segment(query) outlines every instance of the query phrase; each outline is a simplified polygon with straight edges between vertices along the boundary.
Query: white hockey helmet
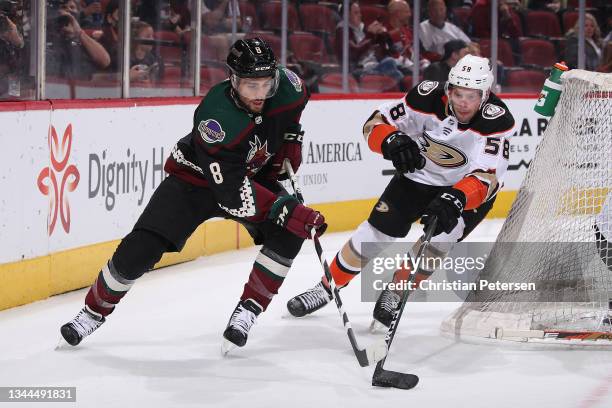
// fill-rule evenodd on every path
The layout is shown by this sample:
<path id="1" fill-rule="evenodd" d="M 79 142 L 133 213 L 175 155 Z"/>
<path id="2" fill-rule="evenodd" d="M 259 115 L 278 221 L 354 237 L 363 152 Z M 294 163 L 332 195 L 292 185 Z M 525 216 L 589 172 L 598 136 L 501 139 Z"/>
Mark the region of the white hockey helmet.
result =
<path id="1" fill-rule="evenodd" d="M 448 97 L 449 84 L 451 86 L 463 87 L 471 89 L 476 89 L 481 91 L 481 100 L 480 109 L 488 98 L 494 80 L 491 63 L 488 58 L 479 57 L 468 54 L 463 57 L 457 62 L 455 66 L 451 68 L 445 90 Z"/>

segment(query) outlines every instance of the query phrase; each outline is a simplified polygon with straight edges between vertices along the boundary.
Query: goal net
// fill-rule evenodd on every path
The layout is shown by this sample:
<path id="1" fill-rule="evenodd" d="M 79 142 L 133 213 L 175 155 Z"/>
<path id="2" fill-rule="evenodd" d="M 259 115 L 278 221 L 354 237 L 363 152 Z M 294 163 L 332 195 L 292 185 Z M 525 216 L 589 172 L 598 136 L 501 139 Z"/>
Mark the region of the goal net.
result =
<path id="1" fill-rule="evenodd" d="M 479 278 L 490 281 L 535 283 L 536 291 L 497 291 L 477 290 L 470 292 L 464 304 L 442 323 L 442 333 L 458 336 L 470 336 L 525 341 L 535 339 L 556 339 L 601 340 L 598 344 L 612 342 L 612 326 L 610 322 L 610 301 L 612 297 L 612 268 L 611 264 L 612 250 L 606 253 L 605 241 L 596 231 L 607 233 L 608 241 L 612 241 L 612 210 L 609 198 L 612 194 L 612 75 L 573 70 L 562 75 L 563 91 L 554 115 L 546 130 L 515 201 Z"/>

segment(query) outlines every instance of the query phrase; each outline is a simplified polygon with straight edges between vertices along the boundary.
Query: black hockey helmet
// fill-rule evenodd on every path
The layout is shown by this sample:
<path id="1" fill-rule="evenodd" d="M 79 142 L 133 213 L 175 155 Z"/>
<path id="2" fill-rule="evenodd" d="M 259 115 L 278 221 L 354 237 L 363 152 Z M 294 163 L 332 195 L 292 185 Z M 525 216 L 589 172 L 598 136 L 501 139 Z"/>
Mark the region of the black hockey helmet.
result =
<path id="1" fill-rule="evenodd" d="M 231 73 L 243 78 L 273 77 L 276 75 L 277 65 L 276 59 L 274 53 L 267 43 L 257 37 L 250 39 L 245 39 L 237 40 L 230 49 L 227 59 L 227 64 Z"/>
<path id="2" fill-rule="evenodd" d="M 227 60 L 227 66 L 230 71 L 230 81 L 235 92 L 240 95 L 240 80 L 244 78 L 270 78 L 271 82 L 266 84 L 267 88 L 267 93 L 256 97 L 257 99 L 273 97 L 276 92 L 280 79 L 276 59 L 272 50 L 266 42 L 258 38 L 248 38 L 250 39 L 236 41 L 230 50 Z M 253 96 L 241 95 L 250 99 L 254 99 Z"/>

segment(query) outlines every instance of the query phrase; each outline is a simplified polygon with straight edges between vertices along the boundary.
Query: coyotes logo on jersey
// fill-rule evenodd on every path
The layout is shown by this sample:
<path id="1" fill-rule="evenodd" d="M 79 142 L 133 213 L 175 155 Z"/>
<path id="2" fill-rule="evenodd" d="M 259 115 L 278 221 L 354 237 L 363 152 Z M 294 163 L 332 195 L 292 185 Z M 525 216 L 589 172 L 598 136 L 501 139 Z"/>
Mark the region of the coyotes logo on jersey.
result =
<path id="1" fill-rule="evenodd" d="M 247 169 L 247 176 L 251 177 L 259 171 L 267 162 L 272 155 L 267 150 L 267 140 L 262 144 L 258 136 L 256 134 L 253 142 L 249 141 L 250 149 L 248 153 L 246 161 Z"/>

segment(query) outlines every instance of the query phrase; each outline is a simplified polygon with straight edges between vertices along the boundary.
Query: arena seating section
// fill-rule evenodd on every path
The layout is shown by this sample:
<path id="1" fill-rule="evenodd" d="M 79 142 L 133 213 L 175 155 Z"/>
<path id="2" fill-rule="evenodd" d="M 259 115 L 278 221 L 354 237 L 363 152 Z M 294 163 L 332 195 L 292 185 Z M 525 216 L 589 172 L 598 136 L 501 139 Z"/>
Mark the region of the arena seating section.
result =
<path id="1" fill-rule="evenodd" d="M 568 9 L 559 14 L 548 11 L 533 11 L 524 9 L 513 14 L 520 25 L 521 36 L 517 38 L 500 38 L 498 45 L 498 59 L 502 65 L 501 85 L 504 92 L 538 92 L 552 65 L 563 58 L 566 40 L 564 36 L 577 20 L 578 14 L 575 8 L 578 2 L 570 0 Z M 340 17 L 337 9 L 342 0 L 312 1 L 291 0 L 288 4 L 288 14 L 287 63 L 302 75 L 313 92 L 342 92 L 341 66 L 334 48 L 336 27 Z M 281 41 L 280 35 L 282 3 L 278 0 L 239 0 L 241 16 L 250 16 L 251 29 L 246 38 L 258 36 L 268 42 L 280 59 Z M 184 78 L 188 75 L 189 65 L 185 63 L 189 57 L 191 37 L 188 33 L 182 37 L 171 31 L 157 31 L 154 35 L 155 39 L 164 41 L 158 50 L 164 60 L 165 72 L 162 84 L 192 86 Z M 353 92 L 396 92 L 408 90 L 412 85 L 412 77 L 408 76 L 398 83 L 388 77 L 370 74 L 350 77 L 349 90 Z M 211 50 L 211 40 L 205 36 L 201 39 L 202 76 L 201 88 L 203 92 L 228 75 L 223 61 L 218 59 Z M 476 38 L 469 7 L 455 7 L 448 10 L 448 19 L 460 27 L 476 42 L 480 44 L 482 55 L 489 57 L 491 50 L 490 38 Z M 388 25 L 389 18 L 386 8 L 386 1 L 361 0 L 362 17 L 366 25 L 375 20 Z M 587 1 L 587 7 L 597 6 L 595 1 Z M 588 8 L 589 12 L 597 14 L 598 8 Z M 425 5 L 422 9 L 424 20 L 426 9 Z"/>

